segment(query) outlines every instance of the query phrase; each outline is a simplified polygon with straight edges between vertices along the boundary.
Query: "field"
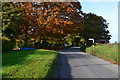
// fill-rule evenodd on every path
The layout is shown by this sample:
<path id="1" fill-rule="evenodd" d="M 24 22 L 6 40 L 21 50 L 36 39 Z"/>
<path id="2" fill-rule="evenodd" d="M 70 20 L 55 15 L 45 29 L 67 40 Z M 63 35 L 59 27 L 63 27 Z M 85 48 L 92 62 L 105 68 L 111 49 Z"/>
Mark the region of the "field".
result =
<path id="1" fill-rule="evenodd" d="M 120 44 L 100 44 L 93 47 L 90 47 L 86 49 L 86 52 L 94 55 L 105 59 L 113 63 L 115 63 L 120 64 L 120 61 L 118 61 L 118 55 L 120 55 Z"/>
<path id="2" fill-rule="evenodd" d="M 37 49 L 39 50 L 25 50 L 11 51 L 2 53 L 2 77 L 5 78 L 49 78 L 53 76 L 55 69 L 55 67 L 57 63 L 58 57 L 58 53 L 57 51 L 49 50 L 41 49 Z"/>

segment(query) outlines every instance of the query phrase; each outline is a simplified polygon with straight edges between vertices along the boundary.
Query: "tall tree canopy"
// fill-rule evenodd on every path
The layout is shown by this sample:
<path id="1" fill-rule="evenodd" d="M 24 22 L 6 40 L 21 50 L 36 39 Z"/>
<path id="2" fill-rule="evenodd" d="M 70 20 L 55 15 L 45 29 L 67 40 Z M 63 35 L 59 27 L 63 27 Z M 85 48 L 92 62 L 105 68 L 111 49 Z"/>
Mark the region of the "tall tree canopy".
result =
<path id="1" fill-rule="evenodd" d="M 26 17 L 23 18 L 24 22 L 25 21 L 23 26 L 24 26 L 22 31 L 27 34 L 30 35 L 35 36 L 33 37 L 46 36 L 52 38 L 63 38 L 69 34 L 73 34 L 77 33 L 82 29 L 83 25 L 82 26 L 83 22 L 83 17 L 81 9 L 81 6 L 79 2 L 25 2 L 23 3 L 16 3 L 15 5 L 20 8 L 22 8 L 25 12 Z"/>
<path id="2" fill-rule="evenodd" d="M 59 42 L 61 41 L 61 43 L 65 41 L 65 37 L 69 36 L 68 35 L 68 34 L 73 35 L 75 36 L 79 34 L 79 36 L 83 38 L 84 40 L 88 41 L 89 38 L 93 38 L 98 39 L 96 38 L 106 37 L 110 39 L 109 32 L 107 29 L 108 28 L 108 24 L 104 18 L 95 14 L 89 13 L 87 14 L 82 12 L 81 10 L 82 6 L 81 6 L 80 2 L 6 2 L 2 3 L 2 5 L 3 10 L 2 13 L 2 27 L 3 35 L 9 37 L 10 39 L 14 39 L 19 37 L 27 42 L 28 42 L 29 38 L 33 38 L 39 41 L 42 40 L 46 39 L 50 41 L 54 41 Z M 76 38 L 77 42 L 79 42 L 79 39 Z"/>
<path id="3" fill-rule="evenodd" d="M 97 16 L 96 14 L 89 13 L 85 15 L 85 20 L 84 27 L 81 33 L 82 37 L 86 40 L 88 40 L 90 38 L 98 39 L 104 37 L 110 39 L 110 36 L 108 35 L 109 33 L 108 29 L 107 31 L 108 25 L 108 24 L 105 19 L 101 16 Z"/>
<path id="4" fill-rule="evenodd" d="M 23 14 L 23 10 L 19 8 L 15 7 L 13 2 L 3 2 L 2 5 L 2 27 L 3 35 L 9 37 L 11 39 L 13 39 L 19 37 L 17 36 L 21 34 L 21 25 L 23 22 L 22 23 L 22 18 L 24 15 Z"/>

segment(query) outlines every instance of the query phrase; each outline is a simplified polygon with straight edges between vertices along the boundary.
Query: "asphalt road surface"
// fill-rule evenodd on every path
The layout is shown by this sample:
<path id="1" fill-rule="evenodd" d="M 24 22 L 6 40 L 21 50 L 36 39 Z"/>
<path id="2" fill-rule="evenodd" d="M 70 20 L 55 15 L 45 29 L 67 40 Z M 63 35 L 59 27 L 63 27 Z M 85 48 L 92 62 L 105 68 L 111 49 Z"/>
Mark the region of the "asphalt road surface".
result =
<path id="1" fill-rule="evenodd" d="M 101 59 L 86 53 L 82 52 L 81 53 L 79 47 L 71 47 L 71 48 L 64 50 L 59 51 L 60 53 L 60 58 L 58 67 L 56 75 L 56 78 L 118 78 L 118 66 L 110 63 Z"/>

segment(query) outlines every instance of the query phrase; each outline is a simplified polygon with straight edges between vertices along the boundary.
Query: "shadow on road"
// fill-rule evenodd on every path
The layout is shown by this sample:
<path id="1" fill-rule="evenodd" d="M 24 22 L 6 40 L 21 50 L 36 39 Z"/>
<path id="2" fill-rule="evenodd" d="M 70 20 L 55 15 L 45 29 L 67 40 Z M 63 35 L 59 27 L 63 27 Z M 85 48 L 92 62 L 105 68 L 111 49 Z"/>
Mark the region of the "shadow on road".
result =
<path id="1" fill-rule="evenodd" d="M 101 80 L 110 80 L 112 79 L 104 79 L 107 78 L 116 78 L 112 80 L 115 80 L 116 80 L 118 76 L 117 73 L 118 73 L 117 70 L 117 66 L 112 65 L 112 64 L 98 58 L 89 54 L 87 54 L 83 52 L 81 52 L 79 47 L 71 47 L 71 48 L 63 50 L 58 51 L 60 52 L 59 66 L 58 64 L 57 77 L 55 78 L 69 78 L 68 80 L 75 78 L 92 78 L 91 80 L 97 80 L 95 79 L 93 78 L 98 78 L 96 79 L 99 80 L 99 78 L 104 78 Z"/>
<path id="2" fill-rule="evenodd" d="M 98 59 L 94 57 L 89 55 L 90 54 L 85 54 L 81 52 L 81 54 L 77 53 L 79 54 L 75 53 L 72 54 L 71 52 L 69 55 L 69 53 L 65 55 L 70 59 L 77 59 L 75 58 L 80 59 Z"/>
<path id="3" fill-rule="evenodd" d="M 60 57 L 59 63 L 57 71 L 56 78 L 68 78 L 72 78 L 70 65 L 69 65 L 67 56 L 65 55 L 67 54 L 61 54 Z M 72 79 L 68 79 L 70 80 Z"/>
<path id="4" fill-rule="evenodd" d="M 80 52 L 80 47 L 73 47 L 63 50 L 58 51 L 60 52 Z"/>

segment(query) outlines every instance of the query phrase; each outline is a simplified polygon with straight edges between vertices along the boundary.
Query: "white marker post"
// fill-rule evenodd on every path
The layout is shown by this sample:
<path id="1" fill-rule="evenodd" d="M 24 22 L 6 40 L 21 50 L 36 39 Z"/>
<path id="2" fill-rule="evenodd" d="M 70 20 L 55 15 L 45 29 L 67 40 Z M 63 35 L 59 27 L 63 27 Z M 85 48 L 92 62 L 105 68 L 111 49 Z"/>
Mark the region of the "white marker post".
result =
<path id="1" fill-rule="evenodd" d="M 94 45 L 94 39 L 92 38 L 88 39 L 93 41 L 92 42 Z M 94 46 L 93 44 L 92 46 Z"/>

